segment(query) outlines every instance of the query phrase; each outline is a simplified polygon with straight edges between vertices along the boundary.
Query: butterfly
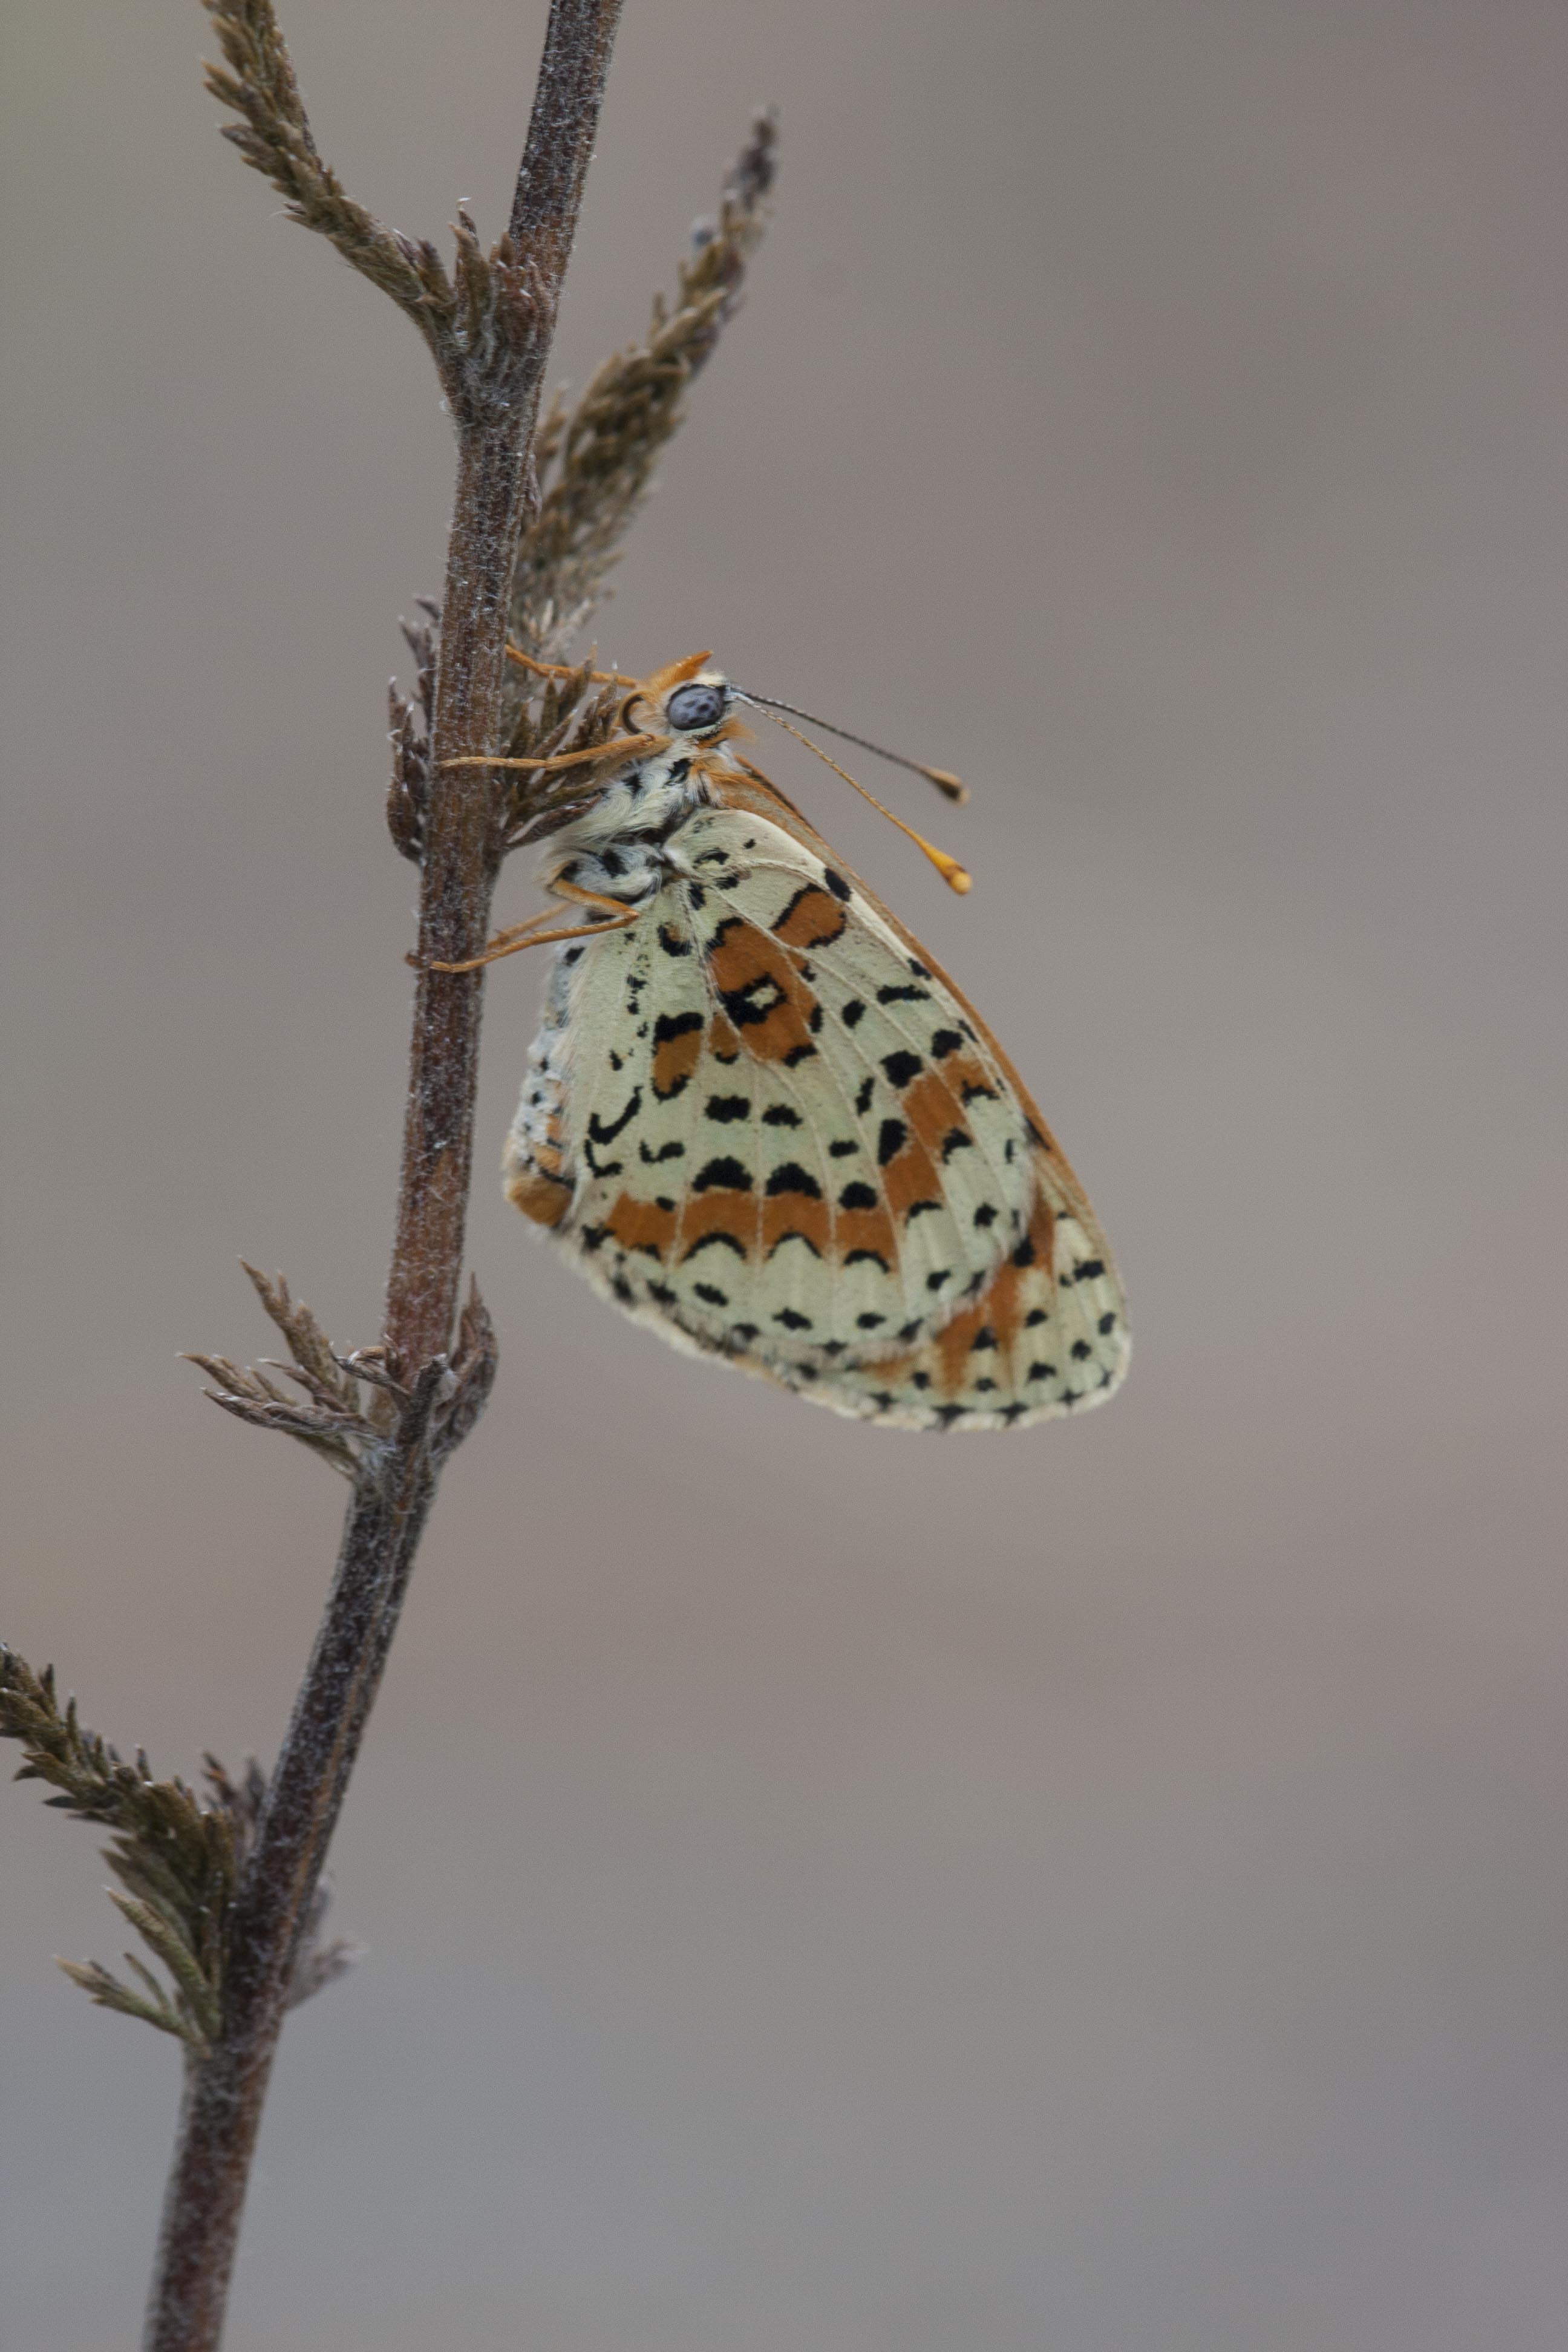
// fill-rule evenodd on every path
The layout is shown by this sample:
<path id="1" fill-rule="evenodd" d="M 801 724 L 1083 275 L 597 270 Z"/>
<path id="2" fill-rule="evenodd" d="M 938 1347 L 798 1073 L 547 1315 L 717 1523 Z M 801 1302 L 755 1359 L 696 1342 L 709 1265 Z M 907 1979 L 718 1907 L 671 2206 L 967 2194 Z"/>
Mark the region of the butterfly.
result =
<path id="1" fill-rule="evenodd" d="M 1129 1344 L 1122 1295 L 1107 1244 L 1081 1188 L 1002 1049 L 954 984 L 775 785 L 737 751 L 739 692 L 700 653 L 630 685 L 621 724 L 641 729 L 595 753 L 588 794 L 552 824 L 539 883 L 586 919 L 552 930 L 543 916 L 498 937 L 481 961 L 552 941 L 555 965 L 504 1157 L 505 1192 L 600 1293 L 677 1347 L 765 1377 L 841 1413 L 910 1429 L 997 1430 L 1070 1412 L 1108 1399 L 1125 1372 Z M 960 889 L 969 882 L 954 861 L 920 842 Z M 584 753 L 522 764 L 563 769 Z"/>

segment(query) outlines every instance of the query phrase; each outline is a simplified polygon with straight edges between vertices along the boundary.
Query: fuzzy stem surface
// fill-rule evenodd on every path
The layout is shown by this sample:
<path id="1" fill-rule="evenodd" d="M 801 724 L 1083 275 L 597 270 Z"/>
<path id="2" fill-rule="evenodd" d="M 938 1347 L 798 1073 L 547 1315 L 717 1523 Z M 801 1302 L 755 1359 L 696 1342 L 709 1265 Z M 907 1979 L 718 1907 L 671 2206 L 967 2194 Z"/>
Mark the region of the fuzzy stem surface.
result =
<path id="1" fill-rule="evenodd" d="M 144 2352 L 217 2352 L 243 2203 L 296 1954 L 435 1493 L 441 1460 L 433 1415 L 451 1383 L 447 1360 L 459 1294 L 470 1178 L 483 975 L 422 971 L 416 986 L 400 1194 L 383 1328 L 403 1395 L 384 1444 L 357 1477 L 331 1591 L 236 1899 L 218 2030 L 207 2052 L 190 2057 L 143 2336 Z M 483 948 L 502 846 L 497 778 L 484 768 L 443 769 L 441 761 L 497 748 L 507 610 L 518 538 L 536 495 L 531 446 L 621 0 L 552 0 L 508 243 L 489 265 L 498 297 L 489 316 L 437 356 L 458 437 L 458 468 L 432 725 L 433 772 L 420 889 L 418 961 L 462 961 Z"/>

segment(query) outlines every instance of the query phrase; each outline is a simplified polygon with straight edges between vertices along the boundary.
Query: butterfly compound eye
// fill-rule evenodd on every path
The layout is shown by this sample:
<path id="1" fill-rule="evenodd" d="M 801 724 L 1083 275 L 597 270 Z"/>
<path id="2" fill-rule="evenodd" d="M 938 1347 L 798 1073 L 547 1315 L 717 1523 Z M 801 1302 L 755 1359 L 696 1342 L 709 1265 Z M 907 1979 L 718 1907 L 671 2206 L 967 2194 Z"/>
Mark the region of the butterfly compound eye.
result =
<path id="1" fill-rule="evenodd" d="M 720 685 L 698 682 L 680 686 L 669 696 L 665 707 L 666 720 L 675 731 L 681 733 L 700 732 L 719 725 L 726 714 L 729 698 L 726 688 Z"/>

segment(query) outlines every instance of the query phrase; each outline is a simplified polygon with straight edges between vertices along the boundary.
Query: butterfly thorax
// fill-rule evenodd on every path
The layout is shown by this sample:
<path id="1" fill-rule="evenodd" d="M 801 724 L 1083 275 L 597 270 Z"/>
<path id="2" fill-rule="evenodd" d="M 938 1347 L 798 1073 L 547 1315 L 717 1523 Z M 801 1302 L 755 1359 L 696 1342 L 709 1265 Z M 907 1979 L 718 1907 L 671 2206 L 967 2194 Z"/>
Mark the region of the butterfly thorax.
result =
<path id="1" fill-rule="evenodd" d="M 542 887 L 553 891 L 559 883 L 631 905 L 651 897 L 666 884 L 669 867 L 668 844 L 695 811 L 713 804 L 710 774 L 733 768 L 722 746 L 703 746 L 677 737 L 667 748 L 631 764 L 612 778 L 591 804 L 552 836 L 537 878 Z"/>

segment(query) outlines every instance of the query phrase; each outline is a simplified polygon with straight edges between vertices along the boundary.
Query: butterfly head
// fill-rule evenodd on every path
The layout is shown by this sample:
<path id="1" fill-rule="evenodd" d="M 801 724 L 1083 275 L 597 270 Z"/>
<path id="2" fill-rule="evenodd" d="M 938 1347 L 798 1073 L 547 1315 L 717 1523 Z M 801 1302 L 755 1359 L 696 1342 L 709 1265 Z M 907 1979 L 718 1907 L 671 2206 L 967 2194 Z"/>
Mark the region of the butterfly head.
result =
<path id="1" fill-rule="evenodd" d="M 624 724 L 666 736 L 673 746 L 705 748 L 718 741 L 730 726 L 736 696 L 725 674 L 710 666 L 711 656 L 706 651 L 674 663 L 639 682 L 623 708 Z"/>

